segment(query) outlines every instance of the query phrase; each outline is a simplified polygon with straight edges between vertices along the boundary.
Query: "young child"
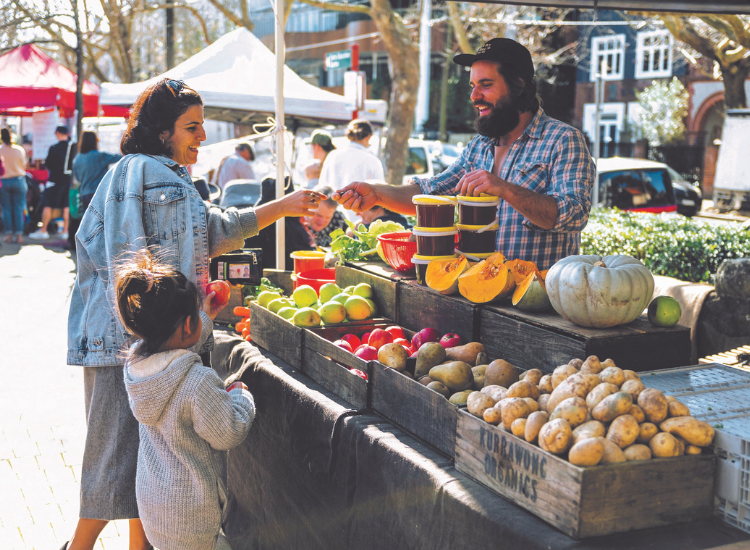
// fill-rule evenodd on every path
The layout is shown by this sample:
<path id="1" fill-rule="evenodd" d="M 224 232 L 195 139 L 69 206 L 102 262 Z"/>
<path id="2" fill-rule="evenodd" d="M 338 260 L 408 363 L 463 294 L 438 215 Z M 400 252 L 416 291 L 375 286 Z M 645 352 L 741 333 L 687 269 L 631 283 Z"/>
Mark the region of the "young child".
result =
<path id="1" fill-rule="evenodd" d="M 129 350 L 124 372 L 125 382 L 131 408 L 141 427 L 136 479 L 136 496 L 140 518 L 149 541 L 160 550 L 209 550 L 230 548 L 221 528 L 226 500 L 227 450 L 239 445 L 246 437 L 255 415 L 254 399 L 243 383 L 237 382 L 225 389 L 222 381 L 213 369 L 203 366 L 200 357 L 194 352 L 212 331 L 212 319 L 219 311 L 210 309 L 213 292 L 202 301 L 198 288 L 181 273 L 160 262 L 144 249 L 120 264 L 115 279 L 116 308 L 123 325 L 138 339 Z"/>

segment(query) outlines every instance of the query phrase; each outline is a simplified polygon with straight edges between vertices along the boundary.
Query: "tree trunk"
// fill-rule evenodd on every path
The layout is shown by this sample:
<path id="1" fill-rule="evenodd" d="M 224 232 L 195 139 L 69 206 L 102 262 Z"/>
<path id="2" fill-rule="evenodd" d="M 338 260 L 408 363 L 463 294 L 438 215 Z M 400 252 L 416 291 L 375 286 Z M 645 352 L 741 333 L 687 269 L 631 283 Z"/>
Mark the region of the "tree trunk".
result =
<path id="1" fill-rule="evenodd" d="M 722 78 L 724 82 L 725 104 L 725 109 L 748 108 L 748 103 L 744 85 L 750 73 L 750 60 L 746 58 L 738 62 L 732 63 L 728 67 L 722 66 L 721 68 Z"/>
<path id="2" fill-rule="evenodd" d="M 408 148 L 408 140 L 414 125 L 417 96 L 416 92 L 419 79 L 419 49 L 402 20 L 392 9 L 388 0 L 373 0 L 371 6 L 371 15 L 378 29 L 389 56 L 389 71 L 392 81 L 392 89 L 388 122 L 388 137 L 384 154 L 387 182 L 393 185 L 401 185 L 405 171 Z"/>

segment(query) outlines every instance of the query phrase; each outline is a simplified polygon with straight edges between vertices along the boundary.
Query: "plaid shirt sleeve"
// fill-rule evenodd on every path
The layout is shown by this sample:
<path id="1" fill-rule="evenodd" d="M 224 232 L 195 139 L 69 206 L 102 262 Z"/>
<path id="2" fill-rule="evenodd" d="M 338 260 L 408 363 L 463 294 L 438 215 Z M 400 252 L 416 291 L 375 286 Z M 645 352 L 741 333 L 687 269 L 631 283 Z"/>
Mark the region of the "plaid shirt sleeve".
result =
<path id="1" fill-rule="evenodd" d="M 473 139 L 462 151 L 459 159 L 441 173 L 431 178 L 413 178 L 410 183 L 419 185 L 422 193 L 436 195 L 454 195 L 454 190 L 458 185 L 461 179 L 466 173 L 471 171 L 473 163 L 472 160 L 477 154 L 477 140 Z"/>
<path id="2" fill-rule="evenodd" d="M 550 190 L 547 194 L 557 201 L 558 213 L 556 225 L 550 230 L 556 232 L 580 232 L 587 224 L 591 202 L 591 191 L 596 175 L 594 164 L 582 135 L 579 131 L 572 129 L 564 133 L 558 141 L 551 156 L 555 163 L 549 168 L 550 184 Z"/>

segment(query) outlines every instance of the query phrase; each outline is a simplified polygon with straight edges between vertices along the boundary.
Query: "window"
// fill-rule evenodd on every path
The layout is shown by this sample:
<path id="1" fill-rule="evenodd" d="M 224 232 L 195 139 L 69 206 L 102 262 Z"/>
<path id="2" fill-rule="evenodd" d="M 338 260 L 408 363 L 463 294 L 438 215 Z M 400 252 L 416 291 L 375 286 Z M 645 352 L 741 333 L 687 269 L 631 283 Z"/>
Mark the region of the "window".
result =
<path id="1" fill-rule="evenodd" d="M 625 170 L 603 173 L 599 173 L 600 199 L 606 206 L 613 206 L 625 210 L 667 206 L 673 202 L 668 191 L 668 176 L 663 169 L 649 169 L 647 170 Z"/>
<path id="2" fill-rule="evenodd" d="M 625 116 L 625 103 L 602 103 L 601 106 L 599 121 L 600 127 L 600 156 L 605 158 L 615 155 L 617 144 L 620 138 L 619 134 L 623 127 Z M 589 139 L 592 147 L 595 140 L 595 128 L 596 104 L 585 104 L 584 109 L 583 128 Z"/>
<path id="3" fill-rule="evenodd" d="M 673 36 L 667 31 L 655 31 L 653 32 L 644 32 L 638 33 L 638 41 L 636 55 L 636 78 L 670 77 L 672 73 L 672 56 Z"/>
<path id="4" fill-rule="evenodd" d="M 428 166 L 426 150 L 421 147 L 409 147 L 408 156 L 405 175 L 407 176 L 424 174 L 428 172 Z"/>
<path id="5" fill-rule="evenodd" d="M 625 34 L 601 36 L 592 38 L 591 51 L 592 51 L 591 60 L 590 81 L 596 81 L 597 73 L 601 70 L 603 80 L 622 80 L 624 72 L 624 58 L 625 38 Z"/>

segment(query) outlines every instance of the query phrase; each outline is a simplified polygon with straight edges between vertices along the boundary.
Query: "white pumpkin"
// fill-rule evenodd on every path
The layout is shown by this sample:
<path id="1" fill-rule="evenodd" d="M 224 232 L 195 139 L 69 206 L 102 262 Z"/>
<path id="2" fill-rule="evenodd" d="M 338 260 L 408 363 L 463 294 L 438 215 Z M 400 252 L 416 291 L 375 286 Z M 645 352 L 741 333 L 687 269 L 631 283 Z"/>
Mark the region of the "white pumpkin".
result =
<path id="1" fill-rule="evenodd" d="M 545 280 L 547 292 L 552 306 L 563 318 L 581 326 L 601 328 L 610 327 L 631 322 L 640 316 L 651 300 L 654 288 L 653 276 L 647 267 L 635 258 L 625 255 L 615 255 L 602 257 L 597 255 L 574 255 L 562 259 L 553 265 L 549 271 Z"/>

